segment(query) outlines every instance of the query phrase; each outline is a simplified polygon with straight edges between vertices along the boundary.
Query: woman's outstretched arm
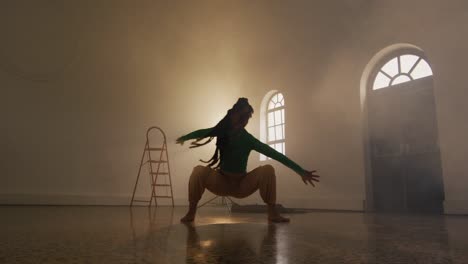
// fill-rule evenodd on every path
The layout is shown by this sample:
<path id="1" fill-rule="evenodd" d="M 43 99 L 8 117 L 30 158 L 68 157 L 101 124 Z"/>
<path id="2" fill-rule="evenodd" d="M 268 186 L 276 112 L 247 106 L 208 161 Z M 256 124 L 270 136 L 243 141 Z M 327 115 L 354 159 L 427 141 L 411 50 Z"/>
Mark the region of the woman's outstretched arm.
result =
<path id="1" fill-rule="evenodd" d="M 251 136 L 251 138 L 253 145 L 253 149 L 264 155 L 276 160 L 293 170 L 302 177 L 303 182 L 306 184 L 310 184 L 315 187 L 314 182 L 319 182 L 319 177 L 321 176 L 315 174 L 316 171 L 309 171 L 305 170 L 300 166 L 296 163 L 288 158 L 288 157 L 277 151 L 268 145 Z"/>
<path id="2" fill-rule="evenodd" d="M 192 132 L 183 136 L 179 137 L 176 141 L 177 144 L 182 144 L 186 141 L 189 140 L 202 138 L 207 137 L 212 128 L 207 128 L 205 129 L 200 129 Z"/>

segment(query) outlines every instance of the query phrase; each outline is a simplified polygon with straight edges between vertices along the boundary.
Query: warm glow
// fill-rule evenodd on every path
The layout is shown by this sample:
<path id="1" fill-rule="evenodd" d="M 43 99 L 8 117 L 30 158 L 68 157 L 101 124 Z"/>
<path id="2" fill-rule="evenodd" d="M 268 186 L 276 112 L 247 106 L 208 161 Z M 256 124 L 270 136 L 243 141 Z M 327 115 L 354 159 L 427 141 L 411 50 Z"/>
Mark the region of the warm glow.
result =
<path id="1" fill-rule="evenodd" d="M 227 216 L 223 217 L 222 216 L 218 216 L 218 217 L 207 218 L 207 222 L 211 224 L 231 224 L 242 223 L 246 222 L 242 219 L 236 218 L 238 219 L 232 219 L 231 216 Z"/>
<path id="2" fill-rule="evenodd" d="M 206 247 L 211 247 L 213 244 L 213 240 L 203 240 L 205 241 L 200 241 L 200 242 L 201 247 L 208 248 Z"/>

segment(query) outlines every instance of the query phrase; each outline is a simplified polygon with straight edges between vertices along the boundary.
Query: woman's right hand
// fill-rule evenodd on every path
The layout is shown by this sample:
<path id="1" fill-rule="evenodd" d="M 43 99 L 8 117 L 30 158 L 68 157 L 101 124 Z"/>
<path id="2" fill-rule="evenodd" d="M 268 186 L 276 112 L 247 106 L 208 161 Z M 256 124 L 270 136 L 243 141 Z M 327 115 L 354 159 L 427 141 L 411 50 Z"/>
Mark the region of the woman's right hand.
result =
<path id="1" fill-rule="evenodd" d="M 315 187 L 315 183 L 314 185 L 313 181 L 318 182 L 319 182 L 319 179 L 317 179 L 321 176 L 315 174 L 316 172 L 316 170 L 312 170 L 314 171 L 304 171 L 304 172 L 301 176 L 303 181 L 306 185 L 309 184 L 310 184 L 314 187 Z"/>

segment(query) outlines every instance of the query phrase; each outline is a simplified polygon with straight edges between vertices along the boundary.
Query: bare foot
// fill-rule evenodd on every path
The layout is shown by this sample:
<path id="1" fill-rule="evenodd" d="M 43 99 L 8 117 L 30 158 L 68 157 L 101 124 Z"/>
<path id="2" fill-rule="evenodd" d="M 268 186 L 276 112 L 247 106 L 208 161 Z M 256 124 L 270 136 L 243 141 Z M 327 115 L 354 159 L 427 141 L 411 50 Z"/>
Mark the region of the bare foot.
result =
<path id="1" fill-rule="evenodd" d="M 276 215 L 267 217 L 269 218 L 267 219 L 271 222 L 277 223 L 281 223 L 290 222 L 290 219 L 282 216 L 278 214 Z"/>
<path id="2" fill-rule="evenodd" d="M 268 204 L 268 218 L 269 222 L 278 223 L 290 222 L 290 219 L 285 217 L 281 216 L 277 209 L 275 204 Z"/>
<path id="3" fill-rule="evenodd" d="M 194 221 L 197 209 L 197 202 L 190 202 L 189 205 L 189 209 L 186 215 L 180 219 L 180 221 L 185 223 L 189 223 Z"/>
<path id="4" fill-rule="evenodd" d="M 195 218 L 195 214 L 189 213 L 188 212 L 185 216 L 180 219 L 180 221 L 186 223 L 193 222 Z"/>

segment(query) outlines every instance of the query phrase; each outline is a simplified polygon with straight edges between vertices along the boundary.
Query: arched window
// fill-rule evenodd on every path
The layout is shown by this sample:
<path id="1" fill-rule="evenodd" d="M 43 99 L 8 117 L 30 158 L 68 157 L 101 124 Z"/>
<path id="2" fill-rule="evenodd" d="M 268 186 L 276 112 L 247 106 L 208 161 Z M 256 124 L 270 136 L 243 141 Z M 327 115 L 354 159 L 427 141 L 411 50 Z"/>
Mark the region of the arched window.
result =
<path id="1" fill-rule="evenodd" d="M 410 54 L 404 54 L 393 58 L 386 63 L 384 65 L 378 72 L 375 78 L 373 85 L 373 90 L 385 88 L 398 84 L 411 81 L 417 79 L 423 78 L 428 76 L 432 76 L 432 71 L 427 61 L 420 57 L 416 55 Z"/>
<path id="2" fill-rule="evenodd" d="M 285 155 L 285 102 L 283 94 L 279 92 L 276 92 L 272 95 L 271 95 L 266 106 L 265 117 L 266 122 L 264 122 L 266 134 L 266 144 L 267 144 L 279 152 Z M 266 160 L 265 156 L 261 155 L 260 160 Z"/>

